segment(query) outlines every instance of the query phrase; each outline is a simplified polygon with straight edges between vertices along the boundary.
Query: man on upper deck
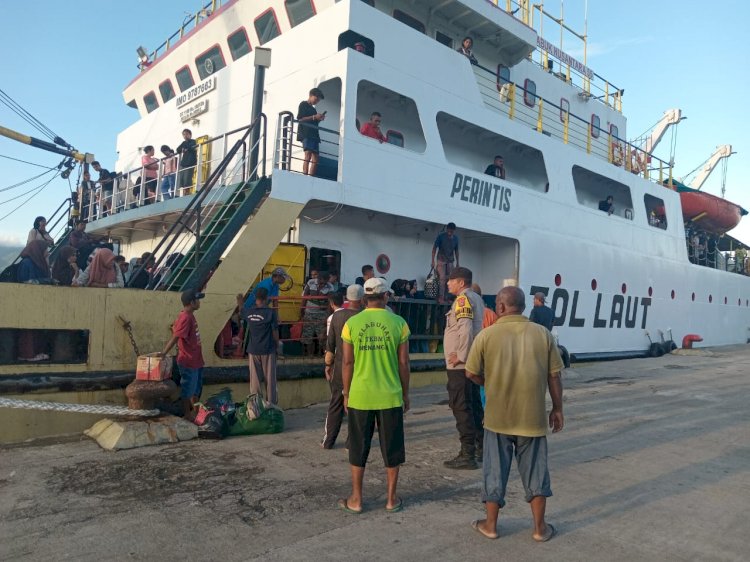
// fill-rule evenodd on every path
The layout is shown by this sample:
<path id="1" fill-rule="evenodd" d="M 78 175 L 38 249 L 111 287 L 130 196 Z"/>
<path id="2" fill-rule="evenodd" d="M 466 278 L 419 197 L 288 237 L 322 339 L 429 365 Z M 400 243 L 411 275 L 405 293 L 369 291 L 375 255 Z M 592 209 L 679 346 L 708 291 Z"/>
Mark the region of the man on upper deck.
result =
<path id="1" fill-rule="evenodd" d="M 176 151 L 180 156 L 179 167 L 178 188 L 190 188 L 193 184 L 193 179 L 194 169 L 197 163 L 197 142 L 192 137 L 192 131 L 186 128 L 182 132 L 183 142 L 177 146 Z"/>
<path id="2" fill-rule="evenodd" d="M 614 211 L 613 196 L 609 195 L 606 199 L 599 202 L 599 210 L 608 213 L 608 215 L 612 215 Z"/>
<path id="3" fill-rule="evenodd" d="M 382 115 L 378 112 L 373 112 L 370 117 L 370 120 L 361 127 L 360 132 L 363 135 L 378 140 L 380 143 L 387 142 L 387 138 L 381 131 L 380 127 L 382 120 Z"/>
<path id="4" fill-rule="evenodd" d="M 485 170 L 485 174 L 493 176 L 501 179 L 505 179 L 506 175 L 504 165 L 504 161 L 503 156 L 497 154 L 494 158 L 493 163 L 488 166 Z"/>
<path id="5" fill-rule="evenodd" d="M 312 88 L 309 92 L 309 96 L 307 100 L 300 102 L 297 115 L 298 125 L 298 129 L 297 140 L 302 143 L 304 153 L 303 174 L 308 175 L 315 176 L 319 159 L 319 147 L 320 143 L 319 126 L 319 122 L 325 120 L 325 112 L 320 114 L 314 106 L 324 99 L 323 92 L 318 88 Z"/>

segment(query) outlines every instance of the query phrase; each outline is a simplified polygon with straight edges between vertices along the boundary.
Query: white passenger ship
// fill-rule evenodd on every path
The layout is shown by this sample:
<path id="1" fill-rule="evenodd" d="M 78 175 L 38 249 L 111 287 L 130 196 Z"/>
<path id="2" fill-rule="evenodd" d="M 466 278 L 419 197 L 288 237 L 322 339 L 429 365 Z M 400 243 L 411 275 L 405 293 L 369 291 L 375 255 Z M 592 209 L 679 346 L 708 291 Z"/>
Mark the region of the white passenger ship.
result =
<path id="1" fill-rule="evenodd" d="M 17 375 L 45 374 L 61 390 L 69 379 L 81 388 L 108 388 L 102 377 L 131 372 L 134 358 L 129 332 L 144 352 L 160 349 L 179 304 L 174 290 L 205 285 L 207 296 L 198 315 L 208 366 L 217 372 L 242 365 L 241 359 L 226 359 L 220 336 L 232 314 L 236 296 L 279 264 L 289 269 L 295 284 L 285 286 L 286 314 L 293 317 L 305 275 L 312 269 L 337 269 L 343 282 L 354 282 L 363 264 L 373 264 L 386 279 L 415 279 L 423 287 L 435 236 L 451 221 L 458 225 L 461 265 L 470 268 L 486 296 L 514 283 L 528 294 L 544 291 L 555 314 L 555 333 L 574 357 L 621 357 L 647 354 L 653 342 L 698 334 L 706 345 L 746 343 L 750 334 L 750 278 L 727 270 L 721 251 L 732 239 L 713 234 L 714 263 L 693 263 L 686 239 L 702 217 L 685 217 L 669 164 L 627 143 L 627 121 L 622 112 L 622 91 L 540 35 L 543 21 L 547 31 L 554 20 L 528 1 L 424 0 L 227 0 L 210 3 L 154 53 L 141 52 L 141 69 L 124 90 L 124 102 L 138 111 L 139 120 L 118 135 L 118 177 L 110 216 L 95 216 L 87 231 L 110 238 L 128 258 L 153 250 L 160 269 L 172 258 L 158 290 L 146 291 L 4 285 L 4 328 L 87 331 L 87 347 L 83 360 L 53 360 L 48 364 L 0 366 L 6 393 L 29 389 L 7 382 Z M 147 205 L 145 189 L 134 195 L 144 145 L 176 145 L 185 126 L 200 143 L 193 188 L 177 188 L 179 197 Z M 322 90 L 321 160 L 316 177 L 301 174 L 303 152 L 297 138 L 296 108 L 314 86 Z M 381 143 L 358 132 L 374 110 L 381 113 L 388 142 Z M 262 74 L 265 68 L 261 114 L 253 122 L 253 89 Z M 436 304 L 425 325 L 414 331 L 425 340 L 436 339 Z M 506 179 L 483 174 L 495 155 L 504 156 Z M 472 36 L 476 66 L 458 51 L 464 36 Z M 601 212 L 599 202 L 613 196 L 614 213 Z M 45 307 L 21 308 L 29 298 L 43 299 Z M 313 372 L 301 367 L 292 376 Z"/>

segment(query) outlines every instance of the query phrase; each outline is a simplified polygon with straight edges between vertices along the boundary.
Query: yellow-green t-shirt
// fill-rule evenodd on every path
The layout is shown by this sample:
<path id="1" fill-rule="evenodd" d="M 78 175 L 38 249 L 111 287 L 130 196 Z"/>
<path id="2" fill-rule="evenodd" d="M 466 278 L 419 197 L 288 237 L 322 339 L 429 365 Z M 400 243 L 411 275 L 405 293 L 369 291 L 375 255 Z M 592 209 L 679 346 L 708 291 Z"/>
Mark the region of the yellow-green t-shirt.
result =
<path id="1" fill-rule="evenodd" d="M 377 410 L 395 408 L 403 405 L 403 397 L 398 364 L 398 346 L 408 340 L 410 332 L 404 319 L 387 310 L 378 308 L 367 308 L 351 318 L 344 325 L 341 336 L 343 341 L 354 346 L 354 370 L 348 398 L 348 407 L 360 410 Z"/>
<path id="2" fill-rule="evenodd" d="M 544 436 L 548 428 L 545 401 L 548 374 L 561 371 L 563 364 L 555 340 L 546 328 L 531 322 L 524 316 L 513 315 L 500 318 L 496 323 L 480 332 L 474 340 L 465 369 L 473 374 L 484 375 L 486 400 L 484 427 L 496 433 L 530 437 Z"/>

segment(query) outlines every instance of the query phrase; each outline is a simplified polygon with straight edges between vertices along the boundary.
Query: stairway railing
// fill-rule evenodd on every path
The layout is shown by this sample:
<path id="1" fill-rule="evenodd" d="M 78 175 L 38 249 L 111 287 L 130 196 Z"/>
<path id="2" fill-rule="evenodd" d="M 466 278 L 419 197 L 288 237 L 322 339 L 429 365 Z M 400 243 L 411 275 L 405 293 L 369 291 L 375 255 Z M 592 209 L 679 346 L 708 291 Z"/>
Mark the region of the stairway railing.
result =
<path id="1" fill-rule="evenodd" d="M 247 127 L 243 135 L 226 154 L 182 212 L 177 220 L 168 230 L 151 254 L 151 258 L 137 267 L 130 278 L 127 286 L 131 286 L 147 267 L 153 272 L 177 264 L 167 263 L 171 256 L 180 254 L 194 246 L 193 254 L 196 260 L 200 257 L 200 249 L 203 225 L 209 224 L 213 213 L 220 211 L 226 200 L 232 193 L 223 182 L 224 177 L 242 177 L 241 183 L 266 175 L 266 152 L 267 120 L 265 114 L 260 114 L 252 124 Z M 247 149 L 247 141 L 255 127 L 261 127 L 257 143 Z M 257 166 L 252 170 L 247 167 L 250 156 L 257 149 L 260 154 Z M 153 289 L 162 288 L 151 278 L 148 288 Z M 242 148 L 244 154 L 233 163 L 233 161 Z M 231 163 L 233 169 L 226 174 Z"/>

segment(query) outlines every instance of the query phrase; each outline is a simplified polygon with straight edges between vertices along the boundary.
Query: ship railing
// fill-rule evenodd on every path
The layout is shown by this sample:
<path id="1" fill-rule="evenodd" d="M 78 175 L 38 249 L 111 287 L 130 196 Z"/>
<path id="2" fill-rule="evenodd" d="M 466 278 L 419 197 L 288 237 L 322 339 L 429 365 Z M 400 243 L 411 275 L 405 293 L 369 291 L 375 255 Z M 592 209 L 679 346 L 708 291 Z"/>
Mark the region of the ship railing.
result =
<path id="1" fill-rule="evenodd" d="M 304 355 L 304 345 L 313 346 L 315 341 L 314 334 L 318 334 L 319 345 L 322 337 L 322 349 L 325 349 L 326 321 L 331 312 L 328 306 L 328 296 L 289 296 L 283 295 L 269 299 L 278 312 L 280 341 L 283 345 L 284 355 L 291 356 Z M 445 316 L 451 304 L 442 304 L 430 299 L 404 298 L 390 297 L 388 305 L 394 313 L 404 318 L 410 330 L 409 346 L 412 353 L 422 353 L 435 352 L 442 341 L 445 327 Z M 244 321 L 235 322 L 233 327 L 231 319 L 218 338 L 216 344 L 216 352 L 223 357 L 243 357 L 247 342 L 247 331 Z"/>
<path id="2" fill-rule="evenodd" d="M 187 205 L 151 253 L 153 257 L 146 263 L 142 263 L 132 274 L 131 281 L 135 279 L 143 269 L 149 268 L 150 276 L 149 289 L 162 290 L 175 289 L 167 280 L 173 283 L 177 276 L 172 274 L 189 265 L 183 258 L 192 247 L 200 248 L 202 229 L 209 224 L 212 219 L 220 220 L 224 214 L 231 212 L 224 204 L 238 184 L 266 175 L 266 150 L 267 122 L 265 114 L 260 114 L 252 124 L 206 141 L 210 143 L 216 141 L 225 143 L 225 137 L 241 134 L 214 168 L 209 170 L 205 181 L 199 186 Z M 251 144 L 251 133 L 260 127 L 260 133 L 256 144 Z M 255 150 L 260 154 L 255 165 L 251 168 L 252 155 Z M 193 255 L 197 261 L 200 257 L 200 253 L 196 251 Z"/>
<path id="3" fill-rule="evenodd" d="M 545 23 L 555 25 L 555 31 L 559 33 L 559 46 L 543 39 L 538 44 L 530 60 L 562 80 L 579 88 L 582 95 L 598 100 L 622 113 L 622 98 L 623 90 L 615 86 L 587 66 L 587 51 L 588 47 L 587 32 L 579 33 L 565 23 L 564 13 L 556 16 L 545 11 L 542 3 L 519 2 L 515 0 L 487 0 L 488 2 L 505 11 L 537 32 L 539 37 L 543 38 Z M 562 48 L 565 39 L 566 44 L 571 41 L 580 42 L 581 48 L 575 48 L 583 57 L 582 65 Z M 555 63 L 559 70 L 554 71 Z"/>
<path id="4" fill-rule="evenodd" d="M 197 162 L 195 166 L 187 167 L 182 171 L 182 154 L 163 158 L 159 160 L 155 178 L 150 181 L 146 176 L 144 167 L 140 166 L 119 174 L 114 178 L 112 191 L 105 191 L 99 186 L 96 193 L 90 196 L 86 207 L 81 207 L 78 213 L 81 218 L 91 221 L 158 202 L 181 197 L 192 196 L 201 189 L 214 167 L 225 158 L 236 139 L 244 134 L 248 127 L 242 127 L 211 138 L 197 139 Z M 248 141 L 245 141 L 234 158 L 225 169 L 220 179 L 222 184 L 229 185 L 245 181 L 248 177 Z M 168 190 L 164 179 L 169 175 L 173 176 L 173 188 Z M 169 159 L 173 159 L 174 166 L 168 167 Z M 150 191 L 151 186 L 155 186 L 155 192 Z M 84 201 L 79 197 L 81 206 Z"/>
<path id="5" fill-rule="evenodd" d="M 193 14 L 188 13 L 185 18 L 180 28 L 176 31 L 146 57 L 145 60 L 140 61 L 139 68 L 143 71 L 149 68 L 157 59 L 165 54 L 178 42 L 186 35 L 199 26 L 202 22 L 210 17 L 217 9 L 221 7 L 222 0 L 211 0 L 203 5 L 202 8 Z"/>
<path id="6" fill-rule="evenodd" d="M 276 135 L 273 165 L 275 169 L 286 170 L 303 173 L 304 151 L 301 142 L 297 140 L 299 121 L 294 118 L 294 114 L 288 110 L 279 113 Z M 320 142 L 319 160 L 316 177 L 333 180 L 337 180 L 338 170 L 340 136 L 338 131 L 319 126 Z"/>
<path id="7" fill-rule="evenodd" d="M 615 128 L 607 130 L 593 122 L 593 118 L 585 119 L 571 112 L 570 108 L 543 98 L 531 89 L 503 78 L 500 74 L 480 65 L 472 65 L 479 89 L 486 107 L 512 120 L 523 123 L 540 133 L 560 140 L 565 144 L 570 144 L 594 156 L 642 177 L 661 183 L 672 183 L 672 168 L 669 163 L 643 151 L 637 146 L 620 137 Z"/>

